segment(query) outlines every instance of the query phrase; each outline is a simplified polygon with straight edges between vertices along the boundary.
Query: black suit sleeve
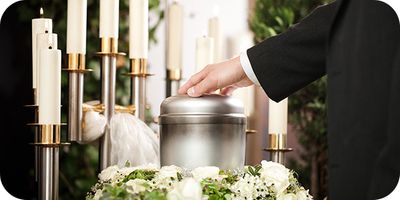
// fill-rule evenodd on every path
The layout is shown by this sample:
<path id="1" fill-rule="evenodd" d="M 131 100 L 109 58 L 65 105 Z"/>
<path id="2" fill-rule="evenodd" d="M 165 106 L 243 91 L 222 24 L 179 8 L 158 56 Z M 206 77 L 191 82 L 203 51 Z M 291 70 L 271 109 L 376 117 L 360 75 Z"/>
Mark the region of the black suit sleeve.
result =
<path id="1" fill-rule="evenodd" d="M 389 107 L 386 134 L 381 136 L 386 138 L 386 143 L 384 147 L 380 153 L 376 163 L 375 169 L 372 178 L 370 189 L 370 194 L 371 199 L 375 199 L 382 198 L 393 191 L 396 186 L 397 185 L 400 173 L 400 125 L 399 121 L 400 117 L 400 54 L 400 49 L 399 47 L 397 54 L 395 63 L 392 74 L 392 79 L 389 103 Z"/>
<path id="2" fill-rule="evenodd" d="M 324 75 L 326 72 L 325 68 L 326 52 L 330 28 L 336 13 L 337 3 L 336 2 L 323 6 L 321 6 L 316 9 L 299 23 L 295 25 L 283 33 L 265 40 L 252 48 L 248 49 L 247 53 L 254 72 L 261 85 L 270 98 L 275 101 L 279 101 Z"/>

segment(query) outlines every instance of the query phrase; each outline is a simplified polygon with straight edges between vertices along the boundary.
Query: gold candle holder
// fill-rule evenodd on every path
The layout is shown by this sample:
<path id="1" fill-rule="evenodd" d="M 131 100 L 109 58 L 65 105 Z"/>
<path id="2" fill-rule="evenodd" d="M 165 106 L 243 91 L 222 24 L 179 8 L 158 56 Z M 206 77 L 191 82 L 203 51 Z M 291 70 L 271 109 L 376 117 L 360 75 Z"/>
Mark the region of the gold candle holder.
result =
<path id="1" fill-rule="evenodd" d="M 269 141 L 269 145 L 268 148 L 264 149 L 269 152 L 270 152 L 270 156 L 272 161 L 277 162 L 283 164 L 285 163 L 285 153 L 292 151 L 292 148 L 288 148 L 287 145 L 287 134 L 283 134 L 272 133 L 268 134 Z"/>
<path id="2" fill-rule="evenodd" d="M 180 82 L 182 78 L 182 71 L 181 69 L 177 69 L 173 68 L 175 69 L 167 69 L 166 74 L 167 78 L 166 83 L 166 95 L 167 97 L 172 96 L 178 94 L 178 91 L 180 86 Z"/>
<path id="3" fill-rule="evenodd" d="M 61 125 L 66 125 L 61 123 L 59 124 L 46 124 L 32 123 L 27 125 L 35 126 L 37 131 L 37 137 L 34 143 L 32 143 L 37 149 L 39 156 L 37 159 L 38 165 L 38 189 L 39 199 L 58 199 L 59 173 L 59 149 L 61 145 L 69 145 L 69 143 L 65 143 L 61 142 Z"/>
<path id="4" fill-rule="evenodd" d="M 167 79 L 171 81 L 180 81 L 182 77 L 182 70 L 178 69 L 167 69 Z"/>
<path id="5" fill-rule="evenodd" d="M 105 56 L 103 55 L 110 56 L 123 56 L 127 55 L 123 52 L 118 52 L 118 38 L 112 38 L 107 37 L 103 38 L 100 38 L 100 52 L 95 53 L 100 56 Z"/>
<path id="6" fill-rule="evenodd" d="M 147 59 L 145 58 L 133 58 L 131 59 L 130 60 L 130 72 L 125 74 L 126 76 L 130 76 L 131 78 L 131 104 L 135 106 L 136 107 L 135 116 L 142 120 L 143 121 L 145 121 L 146 101 L 146 80 L 148 76 L 152 76 L 153 74 L 148 73 L 147 68 Z"/>

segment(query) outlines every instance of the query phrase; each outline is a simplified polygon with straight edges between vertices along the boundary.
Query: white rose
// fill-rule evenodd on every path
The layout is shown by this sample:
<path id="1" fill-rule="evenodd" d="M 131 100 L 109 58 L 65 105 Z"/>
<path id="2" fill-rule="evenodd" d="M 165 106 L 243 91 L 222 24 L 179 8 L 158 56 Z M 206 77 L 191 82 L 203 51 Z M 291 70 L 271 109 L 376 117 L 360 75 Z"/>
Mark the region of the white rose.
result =
<path id="1" fill-rule="evenodd" d="M 98 176 L 101 181 L 105 181 L 112 180 L 117 174 L 119 169 L 117 165 L 113 165 L 115 166 L 111 166 L 103 170 L 99 175 L 100 176 Z"/>
<path id="2" fill-rule="evenodd" d="M 177 177 L 177 173 L 179 172 L 180 174 L 182 171 L 182 169 L 176 166 L 172 165 L 170 166 L 165 166 L 161 168 L 159 172 L 159 176 L 166 177 Z"/>
<path id="3" fill-rule="evenodd" d="M 201 181 L 203 179 L 209 178 L 214 179 L 218 179 L 219 177 L 219 173 L 220 169 L 218 167 L 212 166 L 207 166 L 205 167 L 199 167 L 193 170 L 192 171 L 193 178 L 197 180 L 197 181 Z"/>
<path id="4" fill-rule="evenodd" d="M 297 200 L 297 199 L 296 195 L 292 193 L 288 193 L 288 194 L 279 195 L 277 196 L 277 200 Z"/>
<path id="5" fill-rule="evenodd" d="M 141 179 L 133 179 L 126 182 L 127 190 L 129 192 L 133 194 L 136 194 L 145 191 L 146 189 L 147 182 L 145 180 Z"/>
<path id="6" fill-rule="evenodd" d="M 168 192 L 167 197 L 168 200 L 201 200 L 202 198 L 202 190 L 201 186 L 199 182 L 192 178 L 186 178 L 176 184 L 175 184 L 173 189 L 172 190 Z"/>
<path id="7" fill-rule="evenodd" d="M 285 167 L 282 165 L 278 163 L 267 161 L 261 161 L 262 167 L 261 171 L 260 169 L 261 177 L 267 184 L 269 186 L 273 184 L 273 186 L 275 190 L 278 195 L 281 193 L 290 185 L 289 180 L 290 171 Z"/>

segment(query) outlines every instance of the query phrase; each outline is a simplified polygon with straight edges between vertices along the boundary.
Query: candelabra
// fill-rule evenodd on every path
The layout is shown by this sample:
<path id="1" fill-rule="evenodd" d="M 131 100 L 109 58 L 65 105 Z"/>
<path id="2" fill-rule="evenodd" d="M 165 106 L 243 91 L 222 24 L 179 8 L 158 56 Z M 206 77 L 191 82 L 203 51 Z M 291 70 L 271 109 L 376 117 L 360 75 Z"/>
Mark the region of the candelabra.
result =
<path id="1" fill-rule="evenodd" d="M 269 152 L 270 152 L 270 157 L 272 161 L 277 162 L 283 164 L 285 163 L 285 154 L 290 151 L 292 151 L 292 148 L 288 148 L 287 145 L 287 134 L 279 134 L 272 133 L 268 134 L 269 140 L 269 144 L 268 148 L 264 149 Z"/>
<path id="2" fill-rule="evenodd" d="M 131 101 L 132 105 L 126 106 L 115 105 L 116 71 L 117 56 L 125 56 L 125 53 L 118 52 L 118 42 L 117 38 L 101 38 L 101 51 L 97 53 L 101 58 L 101 103 L 97 105 L 87 105 L 83 103 L 83 90 L 84 86 L 83 81 L 83 74 L 92 70 L 85 69 L 85 59 L 84 55 L 68 54 L 69 61 L 67 70 L 69 74 L 69 118 L 68 116 L 69 137 L 70 141 L 75 141 L 79 143 L 84 142 L 83 139 L 83 112 L 88 109 L 103 113 L 107 123 L 105 127 L 103 135 L 100 139 L 99 152 L 99 168 L 101 170 L 111 165 L 111 158 L 110 151 L 111 147 L 109 123 L 115 112 L 125 112 L 134 113 L 139 118 L 144 120 L 146 88 L 146 77 L 152 75 L 147 73 L 147 59 L 132 59 L 130 73 L 125 74 L 132 77 Z"/>

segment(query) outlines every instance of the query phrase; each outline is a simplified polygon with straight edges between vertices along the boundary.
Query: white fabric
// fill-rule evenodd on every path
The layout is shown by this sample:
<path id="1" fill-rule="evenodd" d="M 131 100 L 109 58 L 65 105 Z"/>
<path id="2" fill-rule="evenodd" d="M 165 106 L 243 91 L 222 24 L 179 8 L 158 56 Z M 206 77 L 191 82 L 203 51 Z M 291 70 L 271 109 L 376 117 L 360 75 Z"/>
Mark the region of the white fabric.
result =
<path id="1" fill-rule="evenodd" d="M 260 84 L 253 70 L 247 54 L 247 50 L 240 54 L 240 62 L 243 69 L 248 78 L 257 86 L 260 86 Z"/>
<path id="2" fill-rule="evenodd" d="M 104 132 L 104 129 L 106 125 L 106 120 L 105 116 L 97 112 L 90 110 L 90 111 L 85 112 L 83 121 L 84 123 L 83 128 L 82 141 L 77 141 L 82 144 L 83 144 L 92 142 L 102 136 Z"/>
<path id="3" fill-rule="evenodd" d="M 159 166 L 159 141 L 156 135 L 151 128 L 150 128 L 143 122 L 139 119 L 133 115 L 126 113 L 118 113 L 113 116 L 110 122 L 111 153 L 111 164 L 114 165 L 124 166 L 127 161 L 131 162 L 131 166 L 136 166 L 152 164 Z"/>

